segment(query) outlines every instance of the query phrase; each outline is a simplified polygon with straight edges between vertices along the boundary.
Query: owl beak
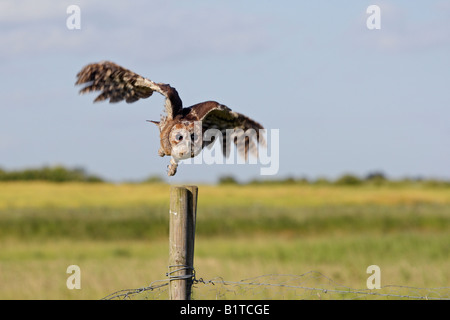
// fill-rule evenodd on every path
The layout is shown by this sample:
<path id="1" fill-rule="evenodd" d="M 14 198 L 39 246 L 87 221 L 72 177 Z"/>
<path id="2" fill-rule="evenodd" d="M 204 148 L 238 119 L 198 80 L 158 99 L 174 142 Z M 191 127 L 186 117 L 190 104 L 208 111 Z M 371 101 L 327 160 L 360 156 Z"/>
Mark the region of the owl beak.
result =
<path id="1" fill-rule="evenodd" d="M 149 122 L 153 123 L 158 126 L 159 126 L 160 122 L 159 121 L 147 120 L 147 122 Z"/>

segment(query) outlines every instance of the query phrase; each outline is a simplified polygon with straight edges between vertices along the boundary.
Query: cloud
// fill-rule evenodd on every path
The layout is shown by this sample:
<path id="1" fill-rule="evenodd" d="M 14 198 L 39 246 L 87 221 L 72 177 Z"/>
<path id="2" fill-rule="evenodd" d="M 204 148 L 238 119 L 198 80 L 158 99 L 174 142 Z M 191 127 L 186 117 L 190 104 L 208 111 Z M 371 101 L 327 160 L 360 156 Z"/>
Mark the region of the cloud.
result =
<path id="1" fill-rule="evenodd" d="M 135 1 L 132 6 L 129 2 L 78 1 L 81 11 L 81 30 L 69 30 L 66 26 L 66 19 L 70 16 L 65 12 L 69 2 L 19 0 L 14 2 L 1 2 L 0 9 L 0 44 L 3 50 L 0 54 L 3 58 L 41 54 L 66 53 L 82 53 L 91 54 L 109 52 L 115 54 L 126 54 L 134 57 L 158 60 L 173 59 L 182 59 L 186 57 L 236 53 L 251 53 L 268 47 L 273 42 L 266 26 L 269 18 L 255 16 L 249 13 L 237 12 L 222 6 L 188 6 L 172 1 Z"/>

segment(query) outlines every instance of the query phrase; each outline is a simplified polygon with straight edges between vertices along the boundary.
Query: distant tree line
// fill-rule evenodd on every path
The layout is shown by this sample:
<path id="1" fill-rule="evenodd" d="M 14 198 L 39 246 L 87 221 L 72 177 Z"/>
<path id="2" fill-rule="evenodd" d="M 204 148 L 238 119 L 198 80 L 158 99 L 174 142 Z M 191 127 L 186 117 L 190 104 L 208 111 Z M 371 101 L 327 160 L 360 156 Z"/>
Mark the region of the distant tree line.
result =
<path id="1" fill-rule="evenodd" d="M 309 179 L 305 177 L 298 178 L 290 177 L 279 179 L 255 179 L 245 183 L 241 183 L 237 179 L 230 175 L 220 177 L 218 182 L 222 185 L 231 184 L 261 185 L 274 184 L 279 184 L 288 185 L 292 184 L 315 185 L 333 185 L 342 186 L 379 185 L 393 185 L 418 184 L 430 186 L 441 186 L 450 187 L 450 180 L 434 179 L 419 177 L 409 177 L 398 179 L 389 179 L 384 173 L 376 171 L 378 172 L 372 172 L 363 177 L 348 173 L 344 174 L 336 179 L 329 179 L 324 177 L 320 177 L 315 179 Z"/>
<path id="2" fill-rule="evenodd" d="M 89 174 L 82 168 L 69 169 L 62 166 L 55 166 L 51 167 L 47 167 L 26 169 L 23 170 L 7 171 L 0 169 L 0 181 L 40 181 L 63 182 L 103 182 L 104 180 L 98 176 Z"/>
<path id="3" fill-rule="evenodd" d="M 383 185 L 394 185 L 417 184 L 431 186 L 441 186 L 450 187 L 450 180 L 432 179 L 420 177 L 406 178 L 394 180 L 387 177 L 384 173 L 376 171 L 370 173 L 363 177 L 348 173 L 341 176 L 334 180 L 323 177 L 313 179 L 309 179 L 305 177 L 296 178 L 291 176 L 283 178 L 273 179 L 256 179 L 246 182 L 239 182 L 234 176 L 230 175 L 223 176 L 218 179 L 218 185 L 266 185 L 271 184 L 275 185 L 279 184 L 288 185 L 334 185 L 338 186 Z M 20 170 L 6 171 L 0 168 L 0 181 L 39 181 L 62 182 L 84 182 L 89 183 L 108 182 L 97 175 L 88 174 L 85 169 L 79 167 L 71 169 L 61 166 L 45 166 L 41 168 L 32 168 Z M 142 180 L 129 182 L 127 183 L 166 183 L 165 179 L 157 175 L 153 175 Z"/>

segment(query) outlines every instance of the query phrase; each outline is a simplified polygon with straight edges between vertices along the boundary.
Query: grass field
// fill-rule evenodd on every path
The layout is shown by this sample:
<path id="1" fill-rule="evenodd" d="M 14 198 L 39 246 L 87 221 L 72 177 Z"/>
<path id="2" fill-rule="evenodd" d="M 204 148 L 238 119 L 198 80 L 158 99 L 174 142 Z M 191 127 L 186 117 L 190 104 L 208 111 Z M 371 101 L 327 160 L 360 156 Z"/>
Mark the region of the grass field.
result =
<path id="1" fill-rule="evenodd" d="M 419 185 L 369 186 L 347 187 L 343 186 L 287 185 L 243 185 L 199 186 L 195 266 L 197 276 L 206 280 L 221 277 L 232 282 L 267 274 L 299 275 L 312 270 L 318 271 L 340 284 L 354 288 L 365 288 L 367 278 L 366 267 L 375 264 L 381 267 L 381 285 L 397 285 L 427 288 L 436 287 L 450 287 L 450 188 Z M 153 281 L 166 278 L 168 255 L 168 222 L 169 186 L 164 184 L 142 184 L 72 183 L 17 182 L 13 183 L 0 183 L 0 299 L 99 299 L 120 289 L 144 287 Z M 67 267 L 73 263 L 81 267 L 81 290 L 70 290 L 66 288 Z M 215 298 L 205 294 L 199 293 L 197 298 Z M 269 291 L 259 297 L 272 297 Z M 292 296 L 286 298 L 310 298 L 306 296 Z M 233 296 L 237 298 L 252 298 L 252 296 Z"/>

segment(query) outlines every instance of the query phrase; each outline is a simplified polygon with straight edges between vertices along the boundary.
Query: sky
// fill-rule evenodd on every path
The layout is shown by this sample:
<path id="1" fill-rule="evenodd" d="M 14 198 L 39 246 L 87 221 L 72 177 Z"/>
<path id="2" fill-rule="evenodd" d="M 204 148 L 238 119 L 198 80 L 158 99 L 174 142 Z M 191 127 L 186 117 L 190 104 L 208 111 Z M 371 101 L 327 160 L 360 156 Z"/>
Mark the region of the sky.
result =
<path id="1" fill-rule="evenodd" d="M 450 178 L 450 3 L 446 1 L 322 1 L 137 1 L 108 1 L 0 0 L 0 169 L 9 170 L 58 165 L 84 168 L 89 172 L 115 182 L 138 180 L 155 175 L 163 177 L 170 183 L 215 182 L 219 177 L 231 175 L 243 182 L 253 179 L 277 179 L 289 177 L 335 178 L 347 172 L 362 176 L 378 170 L 392 178 L 413 177 Z M 132 104 L 93 103 L 96 94 L 80 96 L 74 84 L 77 72 L 88 63 L 111 60 L 154 81 L 168 83 L 177 88 L 185 107 L 207 100 L 215 100 L 260 122 L 265 128 L 278 130 L 279 136 L 270 143 L 277 143 L 279 164 L 276 175 L 261 176 L 261 164 L 181 164 L 175 177 L 165 177 L 169 158 L 158 157 L 159 135 L 157 128 L 145 120 L 158 120 L 163 110 L 164 98 L 158 94 Z M 380 29 L 369 29 L 366 22 L 372 15 L 366 11 L 371 4 L 380 7 Z M 69 29 L 66 24 L 72 13 L 66 10 L 71 4 L 80 7 L 80 29 Z"/>

